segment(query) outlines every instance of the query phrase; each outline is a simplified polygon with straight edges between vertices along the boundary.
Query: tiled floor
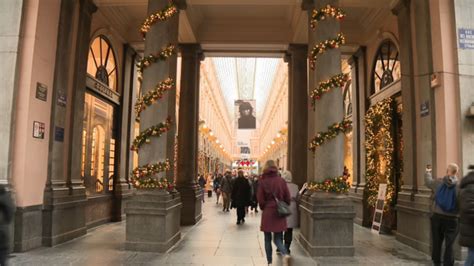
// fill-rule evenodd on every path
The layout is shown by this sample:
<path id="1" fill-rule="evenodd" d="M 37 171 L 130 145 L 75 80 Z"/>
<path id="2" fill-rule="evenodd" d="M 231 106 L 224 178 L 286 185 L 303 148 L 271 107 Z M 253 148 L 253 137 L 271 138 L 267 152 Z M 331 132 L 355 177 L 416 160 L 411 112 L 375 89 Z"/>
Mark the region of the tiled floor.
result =
<path id="1" fill-rule="evenodd" d="M 244 225 L 237 226 L 235 212 L 223 213 L 220 206 L 216 205 L 213 198 L 206 201 L 203 207 L 203 220 L 196 226 L 183 228 L 183 238 L 168 254 L 161 254 L 124 251 L 125 231 L 125 223 L 108 224 L 92 230 L 85 236 L 70 242 L 51 248 L 41 248 L 25 253 L 15 254 L 11 261 L 11 265 L 126 265 L 237 265 L 266 265 L 265 253 L 263 243 L 263 235 L 259 230 L 260 214 L 250 213 Z M 367 229 L 355 225 L 355 237 L 356 255 L 352 258 L 310 258 L 295 240 L 292 246 L 293 266 L 313 265 L 429 265 L 429 258 L 413 249 L 399 243 L 389 236 L 374 235 Z M 274 255 L 274 265 L 281 265 L 280 257 Z"/>

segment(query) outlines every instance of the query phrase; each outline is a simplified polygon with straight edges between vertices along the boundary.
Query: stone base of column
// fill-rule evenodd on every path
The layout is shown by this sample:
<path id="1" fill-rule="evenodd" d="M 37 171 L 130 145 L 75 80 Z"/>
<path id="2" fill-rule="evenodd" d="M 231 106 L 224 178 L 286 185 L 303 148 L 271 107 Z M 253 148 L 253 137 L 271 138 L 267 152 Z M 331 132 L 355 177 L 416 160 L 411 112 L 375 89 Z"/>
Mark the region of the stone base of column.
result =
<path id="1" fill-rule="evenodd" d="M 46 190 L 44 198 L 45 199 L 43 213 L 43 246 L 53 246 L 73 239 L 86 234 L 87 232 L 85 213 L 85 208 L 87 200 L 84 186 L 78 186 L 73 188 L 65 187 L 56 187 Z"/>
<path id="2" fill-rule="evenodd" d="M 326 193 L 321 193 L 318 192 L 310 194 L 304 194 L 300 207 L 301 213 L 301 226 L 299 238 L 301 245 L 308 251 L 312 257 L 329 256 L 354 256 L 353 226 L 355 214 L 352 202 L 348 196 Z"/>
<path id="3" fill-rule="evenodd" d="M 16 208 L 14 228 L 14 252 L 23 252 L 42 246 L 42 214 L 43 204 L 39 205 L 24 207 L 18 207 Z"/>
<path id="4" fill-rule="evenodd" d="M 177 189 L 180 193 L 183 206 L 181 213 L 181 225 L 194 225 L 202 219 L 202 203 L 203 191 L 199 185 L 195 185 L 193 186 L 177 187 Z"/>
<path id="5" fill-rule="evenodd" d="M 158 190 L 136 190 L 133 195 L 126 203 L 125 211 L 126 215 L 126 240 L 125 247 L 127 250 L 148 252 L 154 252 L 163 253 L 170 249 L 181 238 L 180 225 L 180 214 L 182 205 L 179 193 L 173 194 L 168 194 L 167 192 Z"/>
<path id="6" fill-rule="evenodd" d="M 371 217 L 370 209 L 367 206 L 367 202 L 365 198 L 366 198 L 364 190 L 364 184 L 357 186 L 352 186 L 349 192 L 349 197 L 352 201 L 354 208 L 356 214 L 354 222 L 359 225 L 362 226 L 366 227 L 370 227 L 372 222 Z"/>
<path id="7" fill-rule="evenodd" d="M 121 221 L 125 219 L 125 202 L 132 196 L 134 189 L 130 184 L 123 182 L 124 183 L 120 183 L 115 186 L 114 194 L 114 198 L 112 214 L 112 221 L 115 222 Z"/>

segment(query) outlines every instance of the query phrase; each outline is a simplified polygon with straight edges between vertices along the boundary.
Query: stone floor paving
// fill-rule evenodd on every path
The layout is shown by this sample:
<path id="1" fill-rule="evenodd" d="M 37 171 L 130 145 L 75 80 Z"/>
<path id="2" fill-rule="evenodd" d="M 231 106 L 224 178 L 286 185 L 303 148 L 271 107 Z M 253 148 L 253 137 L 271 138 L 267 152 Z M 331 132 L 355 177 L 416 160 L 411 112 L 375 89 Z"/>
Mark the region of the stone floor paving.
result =
<path id="1" fill-rule="evenodd" d="M 90 230 L 87 235 L 77 239 L 52 248 L 41 248 L 25 253 L 14 254 L 10 261 L 11 265 L 99 265 L 217 265 L 221 266 L 228 265 L 266 265 L 263 236 L 259 230 L 260 214 L 250 213 L 246 219 L 246 223 L 239 226 L 235 225 L 236 217 L 235 212 L 227 213 L 222 212 L 221 205 L 217 205 L 213 199 L 209 199 L 203 206 L 203 220 L 195 226 L 182 228 L 182 240 L 171 250 L 165 254 L 126 251 L 124 247 L 125 235 L 125 222 L 109 224 Z M 296 240 L 292 245 L 293 266 L 320 265 L 430 265 L 429 257 L 396 241 L 393 236 L 375 235 L 365 228 L 354 226 L 356 252 L 354 257 L 348 258 L 310 258 Z M 281 265 L 280 257 L 274 255 L 274 265 Z"/>

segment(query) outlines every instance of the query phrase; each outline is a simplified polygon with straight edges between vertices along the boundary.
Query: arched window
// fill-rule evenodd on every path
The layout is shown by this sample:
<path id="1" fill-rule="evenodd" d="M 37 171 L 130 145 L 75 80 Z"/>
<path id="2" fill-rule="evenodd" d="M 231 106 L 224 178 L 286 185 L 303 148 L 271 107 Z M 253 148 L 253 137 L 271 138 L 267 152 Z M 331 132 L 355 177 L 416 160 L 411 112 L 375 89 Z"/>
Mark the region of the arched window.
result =
<path id="1" fill-rule="evenodd" d="M 399 57 L 399 53 L 398 49 L 394 43 L 389 40 L 385 40 L 380 46 L 376 54 L 372 78 L 373 80 L 372 94 L 376 93 L 382 90 L 390 84 L 400 79 L 401 75 Z"/>
<path id="2" fill-rule="evenodd" d="M 110 88 L 115 91 L 117 91 L 117 72 L 116 59 L 114 53 L 111 46 L 109 42 L 105 37 L 101 35 L 95 38 L 90 47 L 89 52 L 88 58 L 87 73 L 94 77 L 105 84 Z"/>

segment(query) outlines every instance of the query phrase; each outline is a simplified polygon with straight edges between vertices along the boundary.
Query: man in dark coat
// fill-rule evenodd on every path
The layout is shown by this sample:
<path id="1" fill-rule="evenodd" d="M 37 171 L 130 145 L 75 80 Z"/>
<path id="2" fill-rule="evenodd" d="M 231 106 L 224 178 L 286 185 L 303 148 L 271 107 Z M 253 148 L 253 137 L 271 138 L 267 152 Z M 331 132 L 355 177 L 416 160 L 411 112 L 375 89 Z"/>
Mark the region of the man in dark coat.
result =
<path id="1" fill-rule="evenodd" d="M 4 185 L 0 185 L 0 265 L 6 265 L 6 263 L 9 251 L 10 236 L 9 231 L 10 233 L 9 226 L 13 219 L 14 211 L 14 206 L 13 202 Z"/>
<path id="2" fill-rule="evenodd" d="M 468 247 L 468 256 L 466 260 L 465 265 L 474 266 L 474 171 L 470 171 L 462 180 L 460 186 L 459 204 L 460 210 L 460 237 L 459 242 L 461 246 Z M 474 166 L 470 166 L 469 169 L 474 170 Z"/>
<path id="3" fill-rule="evenodd" d="M 238 171 L 238 177 L 235 179 L 232 191 L 232 206 L 237 209 L 237 224 L 244 223 L 245 221 L 245 208 L 250 205 L 251 188 L 249 182 L 244 176 L 243 171 Z"/>

